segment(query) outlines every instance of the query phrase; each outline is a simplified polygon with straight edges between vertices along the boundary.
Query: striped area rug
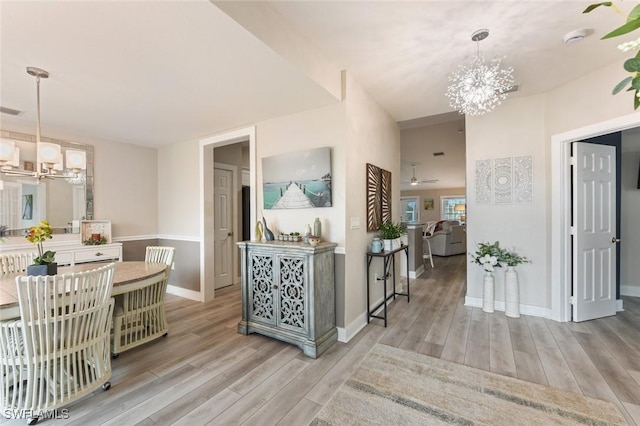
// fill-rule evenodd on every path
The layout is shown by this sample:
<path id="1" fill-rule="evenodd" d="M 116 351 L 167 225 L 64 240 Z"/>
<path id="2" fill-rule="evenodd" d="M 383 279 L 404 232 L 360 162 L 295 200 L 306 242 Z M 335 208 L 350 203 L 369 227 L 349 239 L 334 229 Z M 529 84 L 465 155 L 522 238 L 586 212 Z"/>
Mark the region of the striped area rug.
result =
<path id="1" fill-rule="evenodd" d="M 573 425 L 577 424 L 600 425 L 625 425 L 626 421 L 612 403 L 484 371 L 384 345 L 378 343 L 312 422 L 313 426 L 368 425 L 428 425 L 445 424 L 468 425 Z"/>

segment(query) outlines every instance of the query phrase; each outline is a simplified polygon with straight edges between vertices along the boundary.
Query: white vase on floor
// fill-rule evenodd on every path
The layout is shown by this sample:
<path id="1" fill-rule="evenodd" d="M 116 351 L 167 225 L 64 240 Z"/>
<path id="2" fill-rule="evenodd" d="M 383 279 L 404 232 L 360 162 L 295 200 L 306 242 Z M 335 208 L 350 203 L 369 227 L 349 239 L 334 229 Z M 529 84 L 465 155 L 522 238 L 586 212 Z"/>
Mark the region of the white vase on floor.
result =
<path id="1" fill-rule="evenodd" d="M 520 317 L 519 302 L 519 284 L 518 275 L 513 266 L 508 266 L 505 273 L 505 315 L 509 317 L 518 318 Z"/>
<path id="2" fill-rule="evenodd" d="M 485 271 L 483 282 L 483 304 L 482 311 L 489 313 L 494 313 L 494 294 L 495 282 L 494 277 L 492 272 Z"/>

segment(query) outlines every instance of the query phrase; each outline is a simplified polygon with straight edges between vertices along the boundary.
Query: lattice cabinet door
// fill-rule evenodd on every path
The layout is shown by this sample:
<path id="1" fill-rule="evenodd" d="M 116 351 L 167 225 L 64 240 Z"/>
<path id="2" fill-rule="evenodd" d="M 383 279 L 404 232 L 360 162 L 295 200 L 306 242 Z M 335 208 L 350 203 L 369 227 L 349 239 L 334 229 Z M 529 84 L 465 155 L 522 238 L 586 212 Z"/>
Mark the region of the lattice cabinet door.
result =
<path id="1" fill-rule="evenodd" d="M 241 258 L 242 294 L 242 318 L 238 325 L 238 332 L 242 334 L 258 333 L 299 346 L 305 355 L 316 358 L 337 341 L 337 332 L 335 318 L 335 290 L 334 255 L 335 243 L 323 242 L 316 246 L 312 246 L 299 242 L 261 242 L 247 241 L 237 243 L 240 249 Z"/>
<path id="2" fill-rule="evenodd" d="M 279 255 L 276 258 L 278 266 L 277 277 L 277 325 L 282 328 L 295 332 L 306 334 L 308 329 L 308 311 L 307 307 L 308 279 L 308 262 L 305 256 Z"/>
<path id="3" fill-rule="evenodd" d="M 277 307 L 277 284 L 275 280 L 275 264 L 277 260 L 274 255 L 257 252 L 250 253 L 248 258 L 249 278 L 248 296 L 249 300 L 249 319 L 275 325 L 277 317 L 276 315 Z"/>

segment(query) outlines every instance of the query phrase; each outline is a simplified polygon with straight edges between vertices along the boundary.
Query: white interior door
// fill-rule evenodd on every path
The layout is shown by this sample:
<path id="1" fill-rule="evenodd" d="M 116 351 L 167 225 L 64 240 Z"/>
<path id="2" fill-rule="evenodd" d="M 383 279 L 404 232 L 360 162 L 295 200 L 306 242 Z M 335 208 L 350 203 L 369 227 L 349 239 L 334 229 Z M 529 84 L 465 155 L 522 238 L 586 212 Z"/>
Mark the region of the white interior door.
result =
<path id="1" fill-rule="evenodd" d="M 214 172 L 214 267 L 215 272 L 214 285 L 215 289 L 231 285 L 233 284 L 233 253 L 234 247 L 233 228 L 233 178 L 232 171 L 215 167 Z"/>
<path id="2" fill-rule="evenodd" d="M 587 143 L 573 142 L 573 238 L 573 321 L 582 321 L 614 315 L 616 311 L 616 231 L 616 156 L 615 147 Z"/>

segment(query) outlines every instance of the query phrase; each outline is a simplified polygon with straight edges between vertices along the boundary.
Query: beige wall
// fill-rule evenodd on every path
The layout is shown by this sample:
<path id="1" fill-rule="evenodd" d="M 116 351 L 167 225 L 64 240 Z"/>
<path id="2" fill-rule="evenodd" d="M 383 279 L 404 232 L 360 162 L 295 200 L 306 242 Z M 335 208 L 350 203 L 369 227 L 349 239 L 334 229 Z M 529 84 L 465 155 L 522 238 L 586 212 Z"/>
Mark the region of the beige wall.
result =
<path id="1" fill-rule="evenodd" d="M 199 144 L 197 140 L 160 147 L 158 151 L 158 210 L 159 234 L 165 236 L 199 239 L 200 235 L 200 195 Z"/>
<path id="2" fill-rule="evenodd" d="M 346 77 L 346 94 L 347 162 L 346 175 L 348 184 L 344 196 L 348 199 L 344 213 L 344 231 L 346 235 L 345 282 L 345 302 L 344 323 L 349 336 L 362 322 L 363 315 L 366 311 L 366 275 L 365 254 L 368 249 L 374 234 L 366 231 L 366 163 L 370 163 L 392 172 L 392 193 L 393 197 L 392 214 L 394 221 L 399 221 L 400 215 L 399 191 L 400 173 L 400 132 L 395 121 L 367 94 L 347 72 Z M 372 302 L 382 297 L 382 290 L 373 286 Z M 351 229 L 352 218 L 360 222 L 359 229 Z M 372 266 L 372 271 L 379 266 Z"/>
<path id="3" fill-rule="evenodd" d="M 156 235 L 158 231 L 158 161 L 156 149 L 132 145 L 115 141 L 106 141 L 80 136 L 70 131 L 59 132 L 47 130 L 43 136 L 58 139 L 93 145 L 95 157 L 94 174 L 94 220 L 112 220 L 112 236 L 116 239 L 120 238 L 131 239 L 141 236 Z M 26 126 L 12 125 L 11 127 L 3 126 L 3 130 L 7 130 L 32 134 L 34 129 Z"/>
<path id="4" fill-rule="evenodd" d="M 322 236 L 324 240 L 335 242 L 340 246 L 345 245 L 344 221 L 346 176 L 345 149 L 345 116 L 343 103 L 257 123 L 256 135 L 257 165 L 256 170 L 258 194 L 258 218 L 264 216 L 270 229 L 274 232 L 303 232 L 306 224 L 312 225 L 316 216 L 322 221 Z M 308 150 L 322 147 L 331 147 L 332 199 L 332 207 L 320 208 L 277 210 L 263 209 L 262 184 L 262 158 L 289 152 Z"/>
<path id="5" fill-rule="evenodd" d="M 426 189 L 403 191 L 399 194 L 403 197 L 419 197 L 419 218 L 420 222 L 425 223 L 429 221 L 437 221 L 441 220 L 441 201 L 440 197 L 445 196 L 460 196 L 465 197 L 466 190 L 463 186 L 462 188 L 434 189 L 430 190 Z M 434 199 L 434 208 L 430 210 L 424 210 L 424 199 Z"/>

